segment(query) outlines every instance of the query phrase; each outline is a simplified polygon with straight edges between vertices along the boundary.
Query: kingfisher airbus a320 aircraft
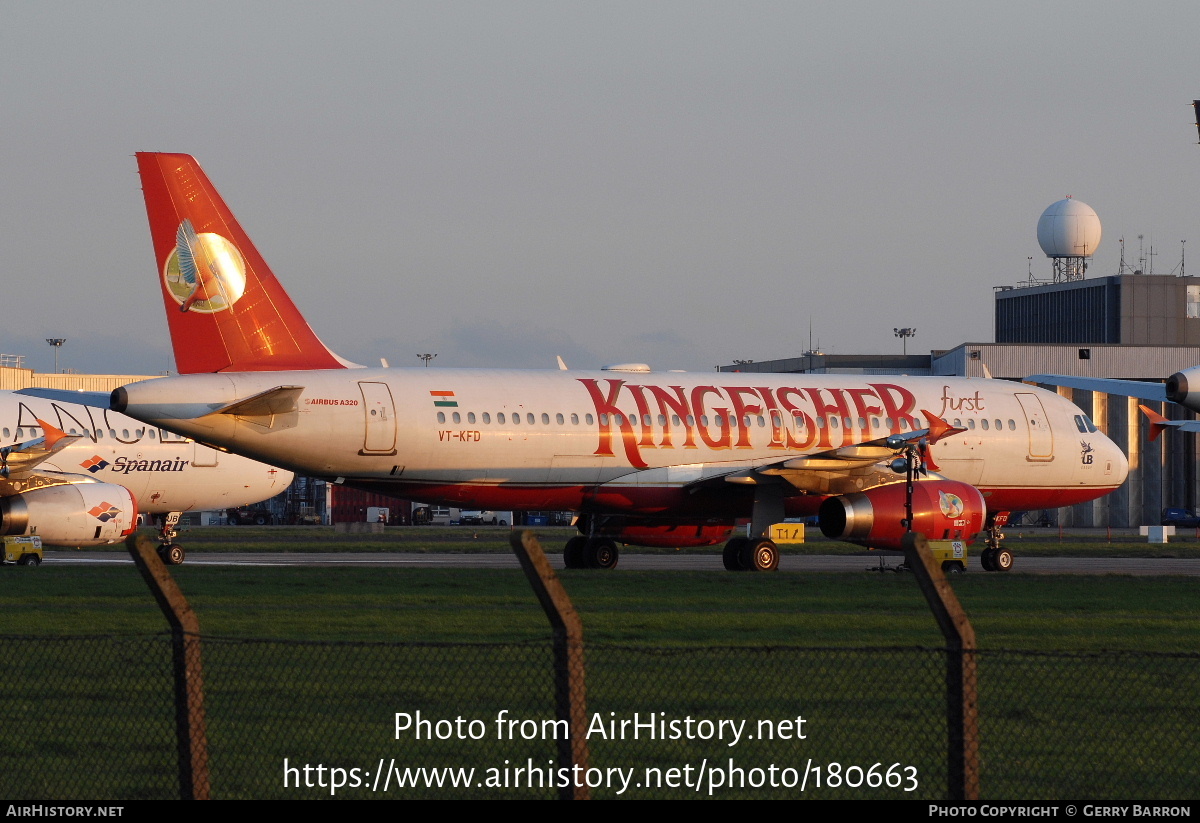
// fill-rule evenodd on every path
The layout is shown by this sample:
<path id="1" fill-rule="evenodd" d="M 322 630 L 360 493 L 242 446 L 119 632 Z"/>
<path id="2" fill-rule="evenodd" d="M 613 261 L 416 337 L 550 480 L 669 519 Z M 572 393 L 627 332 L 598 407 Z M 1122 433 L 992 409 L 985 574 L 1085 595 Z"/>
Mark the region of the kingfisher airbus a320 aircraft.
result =
<path id="1" fill-rule="evenodd" d="M 174 540 L 180 513 L 194 509 L 220 509 L 254 503 L 282 492 L 292 480 L 293 474 L 243 457 L 222 453 L 116 413 L 58 399 L 52 401 L 20 392 L 0 392 L 0 531 L 0 535 L 37 535 L 45 545 L 83 547 L 117 542 L 135 529 L 139 512 L 155 516 L 160 525 L 160 556 L 171 565 L 183 562 L 185 551 Z M 54 392 L 67 399 L 76 393 Z"/>
<path id="2" fill-rule="evenodd" d="M 564 549 L 567 567 L 610 567 L 617 562 L 618 544 L 683 547 L 722 543 L 726 569 L 774 569 L 779 551 L 768 535 L 769 525 L 789 517 L 818 514 L 824 534 L 874 548 L 895 549 L 910 528 L 932 538 L 970 541 L 987 529 L 988 545 L 981 558 L 986 568 L 1008 569 L 1013 556 L 999 545 L 1000 529 L 1011 510 L 1063 506 L 1096 499 L 1123 483 L 1127 460 L 1077 407 L 1053 393 L 1010 381 L 929 377 L 654 372 L 636 363 L 598 371 L 361 368 L 341 359 L 320 342 L 192 156 L 141 152 L 137 157 L 149 217 L 157 271 L 180 375 L 125 386 L 112 393 L 111 409 L 209 444 L 333 482 L 421 501 L 484 509 L 575 510 L 580 532 Z M 739 521 L 749 527 L 732 538 Z"/>

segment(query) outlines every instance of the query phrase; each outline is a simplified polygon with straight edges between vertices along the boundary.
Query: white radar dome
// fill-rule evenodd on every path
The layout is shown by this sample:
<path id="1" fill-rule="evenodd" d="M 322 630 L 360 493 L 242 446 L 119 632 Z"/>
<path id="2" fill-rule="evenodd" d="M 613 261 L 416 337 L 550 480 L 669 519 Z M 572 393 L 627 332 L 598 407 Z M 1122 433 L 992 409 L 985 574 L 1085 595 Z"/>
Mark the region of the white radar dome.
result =
<path id="1" fill-rule="evenodd" d="M 1068 197 L 1052 204 L 1042 214 L 1037 225 L 1037 238 L 1040 246 L 1047 257 L 1091 257 L 1098 246 L 1102 235 L 1100 221 L 1095 211 L 1083 202 Z"/>

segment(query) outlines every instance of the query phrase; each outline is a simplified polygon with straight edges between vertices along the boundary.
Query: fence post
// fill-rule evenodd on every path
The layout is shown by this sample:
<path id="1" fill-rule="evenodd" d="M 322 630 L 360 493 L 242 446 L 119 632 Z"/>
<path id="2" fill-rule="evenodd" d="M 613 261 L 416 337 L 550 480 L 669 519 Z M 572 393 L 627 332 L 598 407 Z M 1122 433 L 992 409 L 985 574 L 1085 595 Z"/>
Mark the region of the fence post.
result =
<path id="1" fill-rule="evenodd" d="M 210 791 L 201 651 L 198 619 L 157 553 L 156 541 L 145 531 L 132 533 L 126 540 L 126 547 L 170 626 L 172 637 L 178 768 L 181 799 L 208 800 Z"/>
<path id="2" fill-rule="evenodd" d="M 582 622 L 533 532 L 528 530 L 520 532 L 514 530 L 510 536 L 510 544 L 551 624 L 553 632 L 555 683 L 556 719 L 568 721 L 569 735 L 567 740 L 557 739 L 558 766 L 575 774 L 574 767 L 586 773 L 589 761 L 586 732 L 587 728 L 585 674 Z M 570 786 L 560 787 L 559 799 L 591 799 L 587 783 L 576 787 L 574 778 Z"/>
<path id="3" fill-rule="evenodd" d="M 977 670 L 975 633 L 968 618 L 939 565 L 932 556 L 925 535 L 909 532 L 903 539 L 906 563 L 911 568 L 945 638 L 947 650 L 947 668 L 946 673 L 948 740 L 948 791 L 950 800 L 979 800 Z"/>

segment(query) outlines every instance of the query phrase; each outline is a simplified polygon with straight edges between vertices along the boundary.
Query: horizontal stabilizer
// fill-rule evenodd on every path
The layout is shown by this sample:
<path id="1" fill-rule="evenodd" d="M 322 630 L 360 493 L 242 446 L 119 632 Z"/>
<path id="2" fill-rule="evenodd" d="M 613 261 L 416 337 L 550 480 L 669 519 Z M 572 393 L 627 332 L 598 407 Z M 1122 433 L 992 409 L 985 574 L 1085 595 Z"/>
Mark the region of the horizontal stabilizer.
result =
<path id="1" fill-rule="evenodd" d="M 213 411 L 212 414 L 222 414 L 243 417 L 255 417 L 285 414 L 298 411 L 298 398 L 305 388 L 301 386 L 279 386 L 257 394 L 245 399 L 241 399 Z"/>

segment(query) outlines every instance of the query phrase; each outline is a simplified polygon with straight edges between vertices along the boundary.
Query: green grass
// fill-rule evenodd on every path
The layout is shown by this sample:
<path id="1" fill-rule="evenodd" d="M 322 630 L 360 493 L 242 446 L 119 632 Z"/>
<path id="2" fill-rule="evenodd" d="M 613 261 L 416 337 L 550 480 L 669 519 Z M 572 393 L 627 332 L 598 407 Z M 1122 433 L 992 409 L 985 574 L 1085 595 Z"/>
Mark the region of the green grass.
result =
<path id="1" fill-rule="evenodd" d="M 379 757 L 402 766 L 466 765 L 484 769 L 553 758 L 549 741 L 497 741 L 491 725 L 484 741 L 395 739 L 393 713 L 422 711 L 427 718 L 494 718 L 502 708 L 523 719 L 552 717 L 548 624 L 520 572 L 503 570 L 208 567 L 185 565 L 172 570 L 196 612 L 205 636 L 204 663 L 216 797 L 326 797 L 329 791 L 282 788 L 282 760 L 374 769 Z M 634 712 L 749 721 L 807 717 L 807 741 L 745 741 L 734 748 L 698 741 L 592 740 L 592 762 L 600 766 L 673 767 L 732 759 L 740 766 L 905 763 L 919 769 L 920 787 L 914 794 L 826 788 L 813 797 L 944 797 L 941 639 L 910 575 L 565 571 L 559 574 L 583 619 L 587 646 L 589 711 L 626 719 Z M 1043 575 L 965 575 L 952 582 L 978 634 L 984 797 L 989 799 L 1172 798 L 1200 783 L 1194 728 L 1200 693 L 1196 658 L 1113 657 L 1104 650 L 1195 652 L 1200 648 L 1200 578 Z M 46 565 L 36 569 L 6 567 L 0 594 L 0 685 L 8 697 L 0 730 L 0 763 L 22 763 L 23 769 L 0 769 L 0 795 L 56 799 L 166 797 L 174 793 L 168 650 L 164 621 L 131 566 Z M 396 796 L 546 797 L 550 790 L 472 790 L 392 793 Z M 725 790 L 718 797 L 795 797 L 797 791 Z M 635 793 L 635 797 L 696 796 L 685 790 Z M 1070 652 L 1065 659 L 1040 654 L 1055 649 Z M 338 796 L 371 796 L 347 789 Z"/>

